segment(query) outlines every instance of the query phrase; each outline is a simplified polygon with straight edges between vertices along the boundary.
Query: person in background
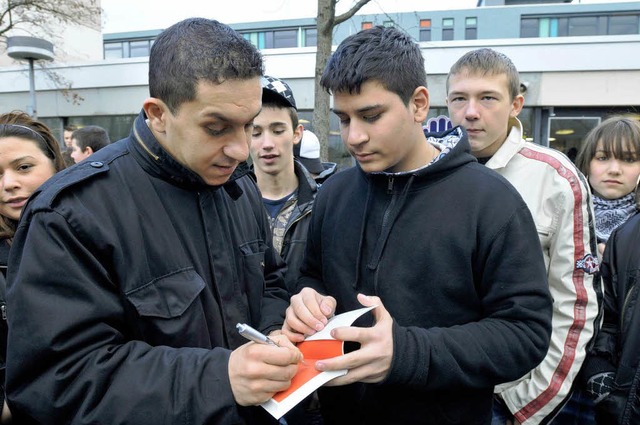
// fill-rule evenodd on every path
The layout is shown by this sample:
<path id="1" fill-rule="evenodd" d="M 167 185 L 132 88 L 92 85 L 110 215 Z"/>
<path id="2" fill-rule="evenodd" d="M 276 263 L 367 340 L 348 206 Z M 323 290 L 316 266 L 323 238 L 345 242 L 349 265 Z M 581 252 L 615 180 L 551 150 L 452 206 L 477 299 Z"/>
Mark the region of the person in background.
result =
<path id="1" fill-rule="evenodd" d="M 72 136 L 73 132 L 79 128 L 77 125 L 70 124 L 63 127 L 63 138 L 65 150 L 71 150 L 72 146 Z"/>
<path id="2" fill-rule="evenodd" d="M 605 425 L 635 425 L 640 423 L 640 302 L 639 298 L 640 244 L 640 214 L 636 213 L 614 229 L 607 240 L 602 263 L 602 276 L 604 284 L 604 323 L 586 363 L 584 375 L 587 389 L 594 399 L 597 423 Z M 623 147 L 630 148 L 631 144 L 627 138 L 627 143 L 610 145 L 619 149 Z M 628 125 L 618 121 L 619 126 Z M 628 130 L 623 133 L 629 136 Z M 618 158 L 626 158 L 622 155 Z"/>
<path id="3" fill-rule="evenodd" d="M 71 156 L 76 164 L 77 163 L 88 157 L 110 143 L 108 132 L 104 128 L 93 125 L 89 125 L 76 130 L 72 133 L 72 147 Z"/>
<path id="4" fill-rule="evenodd" d="M 274 419 L 258 406 L 289 386 L 302 354 L 280 332 L 289 298 L 283 281 L 285 266 L 272 245 L 270 228 L 258 190 L 246 164 L 254 119 L 261 110 L 263 59 L 258 49 L 227 25 L 205 18 L 188 18 L 169 27 L 157 36 L 149 56 L 149 97 L 144 102 L 129 137 L 98 150 L 92 158 L 55 175 L 36 192 L 24 210 L 9 256 L 7 299 L 8 303 L 7 402 L 18 423 L 137 424 L 274 423 Z M 277 346 L 246 341 L 235 327 L 243 322 L 272 337 Z"/>
<path id="5" fill-rule="evenodd" d="M 599 254 L 602 255 L 607 240 L 612 231 L 624 222 L 637 211 L 636 191 L 640 177 L 640 124 L 634 119 L 622 116 L 613 116 L 604 121 L 589 132 L 582 145 L 575 163 L 587 178 L 593 193 Z"/>
<path id="6" fill-rule="evenodd" d="M 554 302 L 551 344 L 545 359 L 536 367 L 515 381 L 495 387 L 498 401 L 494 408 L 494 425 L 516 422 L 526 424 L 547 423 L 558 414 L 572 394 L 572 387 L 586 356 L 587 347 L 600 323 L 599 306 L 601 294 L 590 192 L 584 178 L 569 159 L 558 151 L 525 141 L 521 122 L 516 118 L 524 106 L 524 98 L 519 92 L 520 83 L 517 69 L 508 57 L 492 49 L 482 48 L 465 53 L 451 68 L 446 82 L 448 111 L 453 124 L 463 126 L 468 133 L 472 153 L 480 163 L 504 176 L 521 194 L 533 216 L 545 261 L 549 286 Z M 586 424 L 583 417 L 577 423 Z"/>
<path id="7" fill-rule="evenodd" d="M 304 253 L 313 204 L 319 186 L 304 166 L 294 159 L 293 148 L 299 144 L 303 133 L 303 127 L 299 122 L 295 100 L 292 90 L 286 82 L 275 77 L 265 76 L 262 80 L 263 93 L 261 110 L 254 120 L 250 151 L 254 172 L 271 225 L 274 246 L 287 265 L 285 280 L 289 292 L 294 291 Z M 315 393 L 285 414 L 287 425 L 314 424 L 319 418 Z"/>
<path id="8" fill-rule="evenodd" d="M 467 135 L 459 126 L 443 134 L 424 136 L 421 126 L 430 110 L 424 59 L 417 42 L 396 27 L 378 26 L 347 37 L 331 56 L 321 78 L 321 85 L 333 95 L 333 111 L 339 119 L 343 143 L 358 164 L 333 175 L 321 187 L 315 200 L 298 288 L 287 311 L 283 332 L 294 342 L 323 329 L 331 315 L 370 305 L 376 308 L 355 326 L 335 329 L 331 335 L 338 340 L 359 344 L 359 348 L 341 356 L 314 364 L 318 371 L 348 369 L 348 373 L 329 382 L 327 387 L 318 389 L 325 424 L 486 424 L 490 421 L 494 385 L 520 377 L 542 360 L 548 348 L 551 325 L 551 301 L 542 254 L 532 216 L 518 192 L 500 175 L 478 164 L 470 154 Z"/>
<path id="9" fill-rule="evenodd" d="M 294 159 L 294 147 L 299 144 L 303 133 L 303 126 L 299 123 L 295 101 L 292 91 L 286 82 L 275 77 L 265 76 L 262 80 L 263 91 L 261 112 L 254 120 L 250 152 L 258 187 L 261 191 L 263 202 L 270 220 L 274 246 L 287 264 L 286 283 L 289 291 L 294 291 L 306 243 L 308 226 L 318 185 L 307 169 Z"/>
<path id="10" fill-rule="evenodd" d="M 317 183 L 321 184 L 328 178 L 337 172 L 337 164 L 332 162 L 322 162 L 320 158 L 320 143 L 318 137 L 312 131 L 304 129 L 300 143 L 295 144 L 293 150 L 294 158 L 302 164 L 311 174 Z"/>
<path id="11" fill-rule="evenodd" d="M 73 132 L 80 127 L 71 124 L 65 126 L 63 130 L 63 137 L 64 145 L 62 145 L 61 150 L 66 167 L 72 166 L 75 162 L 71 156 L 72 150 L 72 144 L 71 137 Z"/>
<path id="12" fill-rule="evenodd" d="M 8 259 L 12 241 L 23 208 L 37 188 L 56 173 L 65 167 L 58 142 L 53 136 L 49 128 L 42 123 L 34 120 L 23 111 L 14 111 L 0 115 L 0 282 L 0 311 L 2 315 L 0 323 L 0 395 L 3 405 L 0 423 L 10 423 L 11 415 L 6 401 L 4 388 L 5 376 L 7 333 L 6 279 Z"/>

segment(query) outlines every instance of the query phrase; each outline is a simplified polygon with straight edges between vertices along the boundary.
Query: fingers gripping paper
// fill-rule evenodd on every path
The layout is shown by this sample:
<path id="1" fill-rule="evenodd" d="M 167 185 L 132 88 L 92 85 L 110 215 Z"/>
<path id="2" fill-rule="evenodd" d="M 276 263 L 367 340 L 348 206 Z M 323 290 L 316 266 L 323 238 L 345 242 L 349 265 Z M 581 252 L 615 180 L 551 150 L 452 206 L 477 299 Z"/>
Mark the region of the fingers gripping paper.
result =
<path id="1" fill-rule="evenodd" d="M 330 319 L 324 329 L 309 337 L 297 345 L 298 349 L 303 353 L 304 363 L 299 363 L 297 373 L 292 380 L 291 386 L 287 390 L 277 393 L 268 401 L 260 405 L 277 419 L 281 417 L 315 390 L 334 378 L 347 374 L 347 369 L 321 372 L 314 368 L 317 361 L 344 355 L 344 343 L 331 337 L 330 333 L 334 328 L 349 326 L 359 317 L 376 307 L 371 306 L 340 314 Z"/>

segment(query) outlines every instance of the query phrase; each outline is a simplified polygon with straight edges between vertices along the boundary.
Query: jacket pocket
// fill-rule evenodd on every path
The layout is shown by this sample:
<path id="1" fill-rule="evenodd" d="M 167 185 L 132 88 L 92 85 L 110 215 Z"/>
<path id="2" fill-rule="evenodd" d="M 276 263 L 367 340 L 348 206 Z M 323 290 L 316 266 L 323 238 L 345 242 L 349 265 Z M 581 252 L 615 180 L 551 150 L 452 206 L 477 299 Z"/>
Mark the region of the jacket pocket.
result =
<path id="1" fill-rule="evenodd" d="M 241 288 L 246 295 L 249 309 L 249 314 L 252 322 L 256 323 L 260 320 L 261 312 L 261 304 L 265 288 L 265 253 L 267 249 L 267 245 L 261 240 L 257 240 L 240 245 L 242 257 L 243 266 L 241 270 L 242 276 Z"/>
<path id="2" fill-rule="evenodd" d="M 187 268 L 157 278 L 144 285 L 125 294 L 126 298 L 134 307 L 139 317 L 135 322 L 139 338 L 153 345 L 186 346 L 199 346 L 209 347 L 210 341 L 206 332 L 206 318 L 202 304 L 198 298 L 205 286 L 205 282 L 200 275 L 191 268 Z"/>

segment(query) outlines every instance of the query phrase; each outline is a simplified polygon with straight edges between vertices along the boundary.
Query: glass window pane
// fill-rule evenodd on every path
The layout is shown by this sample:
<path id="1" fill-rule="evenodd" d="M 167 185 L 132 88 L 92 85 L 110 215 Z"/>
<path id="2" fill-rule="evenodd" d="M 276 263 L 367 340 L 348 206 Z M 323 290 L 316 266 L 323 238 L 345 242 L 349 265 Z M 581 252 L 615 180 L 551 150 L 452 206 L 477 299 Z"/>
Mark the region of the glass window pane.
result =
<path id="1" fill-rule="evenodd" d="M 454 32 L 453 28 L 443 28 L 442 35 L 442 40 L 446 41 L 453 40 L 454 38 Z"/>
<path id="2" fill-rule="evenodd" d="M 579 150 L 582 142 L 589 131 L 599 124 L 601 118 L 595 117 L 549 117 L 549 132 L 548 136 L 549 142 L 549 146 L 560 151 L 567 153 L 569 149 L 574 147 Z"/>
<path id="3" fill-rule="evenodd" d="M 419 33 L 419 41 L 431 41 L 431 30 L 429 29 L 421 29 Z"/>
<path id="4" fill-rule="evenodd" d="M 539 31 L 538 36 L 541 37 L 548 37 L 549 35 L 549 27 L 550 25 L 549 18 L 541 18 L 539 21 Z"/>
<path id="5" fill-rule="evenodd" d="M 533 38 L 538 37 L 539 32 L 538 27 L 538 18 L 525 18 L 521 20 L 520 35 L 521 38 Z"/>
<path id="6" fill-rule="evenodd" d="M 420 27 L 423 28 L 430 28 L 431 26 L 431 19 L 421 19 L 420 22 Z"/>
<path id="7" fill-rule="evenodd" d="M 290 30 L 279 30 L 273 32 L 274 39 L 273 40 L 273 48 L 283 48 L 298 47 L 297 38 L 297 29 L 292 29 Z"/>
<path id="8" fill-rule="evenodd" d="M 616 16 L 610 16 L 609 21 L 608 34 L 613 35 L 638 34 L 639 28 L 638 15 L 620 15 Z"/>
<path id="9" fill-rule="evenodd" d="M 373 27 L 373 23 L 371 22 L 364 22 L 363 21 L 361 30 L 369 29 Z"/>
<path id="10" fill-rule="evenodd" d="M 476 26 L 477 24 L 477 18 L 475 17 L 467 17 L 465 21 L 465 25 L 468 27 L 472 26 Z"/>
<path id="11" fill-rule="evenodd" d="M 123 43 L 120 42 L 116 43 L 105 43 L 104 46 L 104 57 L 105 59 L 116 58 L 122 58 L 123 56 L 123 51 L 122 44 Z"/>
<path id="12" fill-rule="evenodd" d="M 316 46 L 317 44 L 317 29 L 315 28 L 308 28 L 304 30 L 304 46 L 307 47 L 311 46 Z"/>
<path id="13" fill-rule="evenodd" d="M 130 41 L 130 57 L 142 57 L 149 56 L 149 40 L 145 40 L 141 41 Z"/>
<path id="14" fill-rule="evenodd" d="M 442 22 L 442 26 L 445 27 L 453 27 L 454 23 L 454 19 L 452 18 L 443 18 Z"/>
<path id="15" fill-rule="evenodd" d="M 569 19 L 568 36 L 582 36 L 597 35 L 597 17 L 593 16 L 576 16 L 574 17 L 570 17 Z"/>
<path id="16" fill-rule="evenodd" d="M 468 40 L 473 40 L 477 39 L 477 28 L 473 27 L 475 28 L 466 28 L 465 31 L 465 39 Z"/>
<path id="17" fill-rule="evenodd" d="M 568 35 L 568 18 L 561 18 L 559 19 L 558 20 L 558 35 L 559 37 L 563 37 Z"/>

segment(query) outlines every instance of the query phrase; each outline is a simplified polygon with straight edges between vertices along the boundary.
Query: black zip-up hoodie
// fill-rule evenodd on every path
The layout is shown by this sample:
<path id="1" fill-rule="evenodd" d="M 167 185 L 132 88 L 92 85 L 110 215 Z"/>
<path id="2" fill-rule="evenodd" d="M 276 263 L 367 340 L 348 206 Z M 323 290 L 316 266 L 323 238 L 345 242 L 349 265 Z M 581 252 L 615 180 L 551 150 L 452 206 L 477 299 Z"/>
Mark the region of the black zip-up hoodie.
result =
<path id="1" fill-rule="evenodd" d="M 321 403 L 327 423 L 364 424 L 483 424 L 490 423 L 493 385 L 521 378 L 544 358 L 549 344 L 552 304 L 537 232 L 528 208 L 516 190 L 501 176 L 476 162 L 470 154 L 465 132 L 458 127 L 430 139 L 440 144 L 442 153 L 437 161 L 421 169 L 403 173 L 364 173 L 358 166 L 345 170 L 327 181 L 317 195 L 311 220 L 306 255 L 297 289 L 308 286 L 337 299 L 337 313 L 360 307 L 356 299 L 357 292 L 379 296 L 393 318 L 394 357 L 387 378 L 379 385 L 358 384 L 320 389 Z"/>

